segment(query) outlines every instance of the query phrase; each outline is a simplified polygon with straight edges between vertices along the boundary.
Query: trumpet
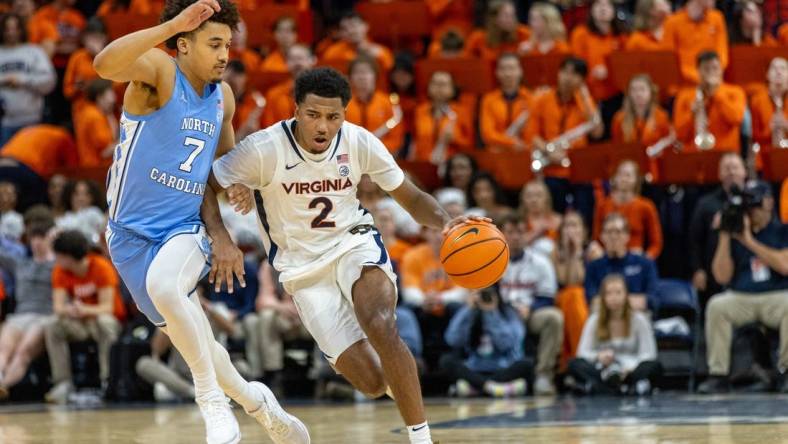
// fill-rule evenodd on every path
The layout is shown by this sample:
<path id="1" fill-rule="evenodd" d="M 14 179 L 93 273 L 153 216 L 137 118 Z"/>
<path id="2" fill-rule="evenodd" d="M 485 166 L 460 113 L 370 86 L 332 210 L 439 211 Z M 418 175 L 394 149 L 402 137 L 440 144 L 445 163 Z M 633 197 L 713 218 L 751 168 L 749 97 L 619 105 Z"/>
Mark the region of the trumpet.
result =
<path id="1" fill-rule="evenodd" d="M 696 104 L 699 104 L 698 108 L 695 112 L 694 120 L 695 134 L 693 141 L 698 150 L 710 150 L 714 148 L 716 143 L 716 137 L 708 130 L 708 118 L 705 107 L 704 100 L 704 95 L 702 89 L 698 88 L 696 91 Z"/>
<path id="2" fill-rule="evenodd" d="M 786 138 L 784 127 L 782 125 L 772 133 L 772 145 L 774 148 L 787 149 L 788 147 L 788 138 Z M 783 108 L 784 104 L 782 96 L 775 95 L 773 98 L 773 101 L 775 105 L 775 116 L 781 116 L 783 112 Z"/>

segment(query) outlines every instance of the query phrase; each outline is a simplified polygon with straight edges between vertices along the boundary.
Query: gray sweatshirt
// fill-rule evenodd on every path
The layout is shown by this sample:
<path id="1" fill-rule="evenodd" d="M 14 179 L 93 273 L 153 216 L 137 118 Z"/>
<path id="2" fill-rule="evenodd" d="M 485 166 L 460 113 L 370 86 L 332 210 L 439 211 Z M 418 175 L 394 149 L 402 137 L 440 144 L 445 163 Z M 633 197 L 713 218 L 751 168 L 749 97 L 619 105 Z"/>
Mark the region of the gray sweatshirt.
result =
<path id="1" fill-rule="evenodd" d="M 13 313 L 20 314 L 25 313 L 52 314 L 52 290 L 51 279 L 54 261 L 38 262 L 29 257 L 19 258 L 0 253 L 0 266 L 8 270 L 15 276 L 15 297 L 16 305 Z"/>
<path id="2" fill-rule="evenodd" d="M 615 360 L 625 372 L 631 372 L 642 362 L 656 360 L 657 352 L 655 337 L 649 319 L 643 314 L 635 311 L 632 315 L 629 337 L 623 338 L 613 338 L 609 341 L 599 342 L 596 336 L 597 326 L 599 317 L 597 313 L 592 314 L 585 323 L 576 355 L 578 358 L 582 358 L 592 363 L 596 362 L 597 356 L 600 351 L 608 349 L 613 350 L 615 356 Z"/>
<path id="3" fill-rule="evenodd" d="M 6 85 L 0 86 L 0 101 L 4 110 L 1 126 L 21 126 L 37 123 L 41 121 L 44 104 L 44 96 L 54 89 L 56 82 L 56 75 L 50 59 L 39 46 L 31 44 L 23 44 L 9 47 L 0 47 L 0 85 L 9 77 L 17 77 L 21 82 L 21 86 L 11 88 Z"/>

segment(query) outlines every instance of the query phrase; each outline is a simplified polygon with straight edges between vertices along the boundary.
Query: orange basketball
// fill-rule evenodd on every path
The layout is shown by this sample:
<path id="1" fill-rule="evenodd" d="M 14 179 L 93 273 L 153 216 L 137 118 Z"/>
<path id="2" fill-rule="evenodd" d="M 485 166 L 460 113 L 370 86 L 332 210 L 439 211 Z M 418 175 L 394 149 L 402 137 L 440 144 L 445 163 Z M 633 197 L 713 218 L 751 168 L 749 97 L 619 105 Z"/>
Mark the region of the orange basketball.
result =
<path id="1" fill-rule="evenodd" d="M 444 239 L 440 251 L 441 262 L 450 279 L 456 284 L 469 289 L 478 289 L 487 287 L 498 281 L 505 271 L 509 261 L 509 249 L 502 233 L 493 224 L 482 222 L 471 222 L 454 227 Z"/>

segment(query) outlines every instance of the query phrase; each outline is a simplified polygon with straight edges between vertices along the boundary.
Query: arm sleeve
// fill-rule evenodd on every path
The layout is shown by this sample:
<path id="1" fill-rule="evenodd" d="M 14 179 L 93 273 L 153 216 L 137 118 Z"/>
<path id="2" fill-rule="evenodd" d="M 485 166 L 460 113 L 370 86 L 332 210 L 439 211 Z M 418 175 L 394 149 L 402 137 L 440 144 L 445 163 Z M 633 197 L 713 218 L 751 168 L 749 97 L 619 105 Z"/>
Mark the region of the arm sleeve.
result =
<path id="1" fill-rule="evenodd" d="M 558 290 L 557 287 L 557 282 L 556 273 L 552 263 L 548 258 L 542 255 L 534 255 L 534 267 L 538 270 L 537 272 L 540 277 L 536 285 L 536 296 L 539 297 L 554 299 Z"/>
<path id="2" fill-rule="evenodd" d="M 730 87 L 730 89 L 720 90 L 713 98 L 713 106 L 719 109 L 721 117 L 729 124 L 734 126 L 742 124 L 747 105 L 746 100 L 746 96 L 743 91 L 738 87 Z"/>
<path id="3" fill-rule="evenodd" d="M 503 353 L 507 352 L 518 346 L 522 341 L 524 337 L 524 332 L 523 323 L 516 314 L 508 308 L 505 308 L 503 312 L 499 309 L 482 312 L 482 316 L 484 328 L 489 335 L 496 350 Z"/>
<path id="4" fill-rule="evenodd" d="M 94 275 L 96 286 L 99 288 L 110 287 L 116 287 L 118 284 L 118 278 L 112 265 L 108 262 L 102 260 L 97 263 L 97 272 L 95 276 Z"/>
<path id="5" fill-rule="evenodd" d="M 50 60 L 40 48 L 36 47 L 32 47 L 30 53 L 33 58 L 31 70 L 27 75 L 25 79 L 26 85 L 31 89 L 43 95 L 47 94 L 53 90 L 56 84 L 56 77 L 54 68 Z"/>
<path id="6" fill-rule="evenodd" d="M 638 342 L 638 364 L 645 361 L 655 360 L 657 357 L 657 349 L 655 336 L 650 323 L 641 313 L 635 313 L 633 320 Z"/>
<path id="7" fill-rule="evenodd" d="M 716 13 L 716 24 L 715 29 L 721 29 L 722 31 L 717 33 L 716 38 L 715 47 L 716 51 L 720 58 L 720 62 L 723 70 L 728 66 L 729 50 L 728 34 L 725 19 L 721 12 L 714 10 L 712 11 Z"/>
<path id="8" fill-rule="evenodd" d="M 497 146 L 510 148 L 514 144 L 514 140 L 505 133 L 496 130 L 495 123 L 494 109 L 496 104 L 493 96 L 485 96 L 482 101 L 479 119 L 480 130 L 483 141 L 486 146 Z"/>
<path id="9" fill-rule="evenodd" d="M 654 261 L 646 258 L 645 262 L 646 266 L 644 271 L 645 275 L 644 277 L 646 281 L 645 283 L 644 292 L 647 296 L 647 300 L 654 302 L 654 298 L 656 297 L 656 290 L 658 278 L 657 270 L 656 265 Z"/>
<path id="10" fill-rule="evenodd" d="M 218 182 L 222 187 L 226 188 L 234 184 L 241 184 L 253 188 L 259 189 L 269 184 L 273 178 L 276 164 L 276 152 L 270 136 L 266 131 L 259 131 L 246 137 L 234 148 L 213 163 L 213 172 Z"/>
<path id="11" fill-rule="evenodd" d="M 694 134 L 694 120 L 692 112 L 692 105 L 694 98 L 693 94 L 685 91 L 679 93 L 675 101 L 673 119 L 677 137 L 681 141 L 686 141 L 691 140 Z"/>
<path id="12" fill-rule="evenodd" d="M 362 169 L 362 174 L 368 174 L 373 182 L 377 184 L 385 191 L 391 191 L 399 187 L 403 182 L 405 177 L 403 172 L 383 143 L 379 139 L 369 132 L 365 130 L 361 130 L 358 136 L 359 146 L 359 163 Z"/>
<path id="13" fill-rule="evenodd" d="M 598 272 L 599 264 L 595 262 L 589 263 L 586 270 L 586 274 L 584 282 L 585 294 L 587 302 L 590 302 L 597 295 L 599 284 Z"/>
<path id="14" fill-rule="evenodd" d="M 467 306 L 460 309 L 451 320 L 445 333 L 444 338 L 449 346 L 453 348 L 457 348 L 461 349 L 467 346 L 469 341 L 470 331 L 474 317 L 474 311 Z"/>
<path id="15" fill-rule="evenodd" d="M 663 242 L 662 229 L 657 210 L 653 202 L 649 200 L 645 200 L 644 212 L 645 224 L 648 234 L 648 248 L 645 254 L 651 259 L 656 260 L 659 256 L 663 247 Z"/>
<path id="16" fill-rule="evenodd" d="M 594 338 L 596 331 L 596 327 L 598 319 L 597 315 L 595 313 L 589 317 L 584 326 L 581 335 L 576 354 L 576 357 L 584 359 L 593 362 L 596 360 L 596 355 L 594 343 L 595 342 Z"/>
<path id="17" fill-rule="evenodd" d="M 66 290 L 67 286 L 66 278 L 62 269 L 57 266 L 53 268 L 51 279 L 51 283 L 52 289 L 59 289 Z"/>
<path id="18" fill-rule="evenodd" d="M 70 100 L 73 99 L 76 94 L 75 78 L 75 69 L 77 54 L 72 54 L 69 59 L 67 65 L 63 80 L 63 93 L 64 97 Z"/>

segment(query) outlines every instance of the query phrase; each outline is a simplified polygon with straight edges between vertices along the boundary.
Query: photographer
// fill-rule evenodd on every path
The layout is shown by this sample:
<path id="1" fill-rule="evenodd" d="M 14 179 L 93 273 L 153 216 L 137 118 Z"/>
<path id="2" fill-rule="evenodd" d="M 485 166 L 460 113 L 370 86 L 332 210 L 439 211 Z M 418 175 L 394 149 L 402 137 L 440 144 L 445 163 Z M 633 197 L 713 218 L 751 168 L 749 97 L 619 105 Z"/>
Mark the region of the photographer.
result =
<path id="1" fill-rule="evenodd" d="M 524 359 L 523 346 L 525 335 L 525 329 L 516 310 L 509 305 L 502 302 L 496 286 L 470 293 L 467 305 L 460 309 L 452 319 L 445 334 L 446 342 L 456 351 L 441 358 L 441 367 L 455 383 L 452 390 L 458 397 L 467 397 L 482 393 L 495 397 L 521 396 L 525 394 L 532 372 L 532 364 Z M 462 355 L 468 356 L 463 360 Z"/>
<path id="2" fill-rule="evenodd" d="M 711 263 L 716 249 L 721 210 L 734 186 L 743 187 L 746 180 L 746 170 L 743 159 L 736 153 L 727 153 L 720 157 L 718 173 L 720 184 L 718 188 L 700 198 L 693 213 L 689 227 L 688 246 L 689 265 L 692 272 L 692 284 L 700 293 L 703 306 L 710 296 L 720 292 L 722 288 L 711 276 Z"/>
<path id="3" fill-rule="evenodd" d="M 728 287 L 726 291 L 711 298 L 706 310 L 706 326 L 707 356 L 710 378 L 698 387 L 700 393 L 717 393 L 729 390 L 730 351 L 733 329 L 752 322 L 759 322 L 770 328 L 780 330 L 780 339 L 778 368 L 780 372 L 777 388 L 780 392 L 788 392 L 788 381 L 785 377 L 788 361 L 788 228 L 774 217 L 774 200 L 769 185 L 763 182 L 751 182 L 741 191 L 734 188 L 721 213 L 719 240 L 711 266 L 713 276 L 717 282 Z"/>

